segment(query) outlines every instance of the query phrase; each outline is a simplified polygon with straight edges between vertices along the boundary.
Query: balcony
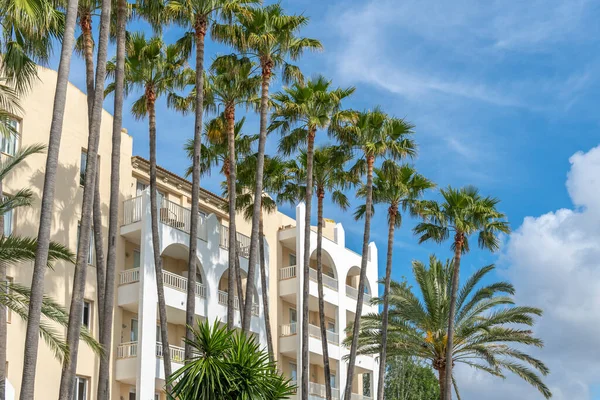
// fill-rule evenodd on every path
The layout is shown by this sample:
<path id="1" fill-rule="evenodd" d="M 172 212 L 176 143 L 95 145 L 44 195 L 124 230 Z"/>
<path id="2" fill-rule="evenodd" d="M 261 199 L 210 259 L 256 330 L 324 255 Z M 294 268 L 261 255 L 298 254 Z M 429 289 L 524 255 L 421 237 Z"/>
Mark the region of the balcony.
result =
<path id="1" fill-rule="evenodd" d="M 280 353 L 294 357 L 299 344 L 297 336 L 299 325 L 296 323 L 286 324 L 280 325 L 280 342 Z M 311 324 L 309 324 L 309 351 L 317 355 L 322 355 L 321 331 L 319 327 Z M 335 332 L 327 331 L 327 337 L 329 356 L 333 359 L 339 360 L 340 355 L 339 339 L 339 334 Z"/>
<path id="2" fill-rule="evenodd" d="M 137 372 L 138 342 L 126 342 L 118 345 L 116 355 L 117 360 L 116 364 L 115 379 L 128 383 L 135 383 Z M 173 372 L 182 367 L 185 359 L 184 352 L 184 348 L 176 346 L 170 345 L 169 349 L 172 367 Z M 163 357 L 163 347 L 161 343 L 156 343 L 155 352 L 157 368 L 160 374 L 156 377 L 160 379 L 165 379 L 162 359 Z"/>
<path id="3" fill-rule="evenodd" d="M 163 283 L 165 287 L 169 287 L 181 292 L 187 293 L 188 281 L 185 277 L 166 271 L 162 271 L 163 279 Z M 121 272 L 119 276 L 119 286 L 135 283 L 139 282 L 140 276 L 139 268 L 126 270 Z M 201 283 L 196 282 L 196 296 L 203 298 L 207 297 L 206 287 Z"/>
<path id="4" fill-rule="evenodd" d="M 280 267 L 280 280 L 284 280 L 296 278 L 297 270 L 297 266 Z M 323 274 L 323 286 L 331 289 L 337 292 L 338 288 L 338 281 L 334 278 L 328 275 Z M 309 267 L 309 277 L 311 281 L 316 282 L 318 281 L 317 274 L 317 270 Z"/>
<path id="5" fill-rule="evenodd" d="M 348 285 L 346 285 L 346 296 L 354 300 L 358 300 L 358 289 Z M 370 294 L 366 293 L 364 293 L 363 299 L 363 303 L 370 303 L 371 299 L 371 298 Z"/>
<path id="6" fill-rule="evenodd" d="M 326 398 L 326 392 L 325 385 L 313 382 L 309 382 L 309 394 L 308 396 L 309 400 L 321 400 Z M 331 388 L 332 392 L 332 399 L 336 400 L 340 399 L 340 392 L 338 388 Z M 291 383 L 296 386 L 298 386 L 298 382 L 292 381 Z"/>
<path id="7" fill-rule="evenodd" d="M 236 235 L 238 247 L 238 254 L 245 258 L 249 258 L 250 244 L 250 237 L 237 232 Z M 220 225 L 220 247 L 226 250 L 230 249 L 229 248 L 229 228 L 224 225 Z"/>
<path id="8" fill-rule="evenodd" d="M 228 293 L 224 291 L 220 290 L 218 292 L 218 301 L 220 305 L 227 306 L 228 304 Z M 255 303 L 253 303 L 252 309 L 251 311 L 253 316 L 258 316 L 259 314 L 259 304 Z M 237 311 L 238 310 L 240 309 L 239 304 L 239 300 L 238 296 L 234 296 L 234 307 Z"/>

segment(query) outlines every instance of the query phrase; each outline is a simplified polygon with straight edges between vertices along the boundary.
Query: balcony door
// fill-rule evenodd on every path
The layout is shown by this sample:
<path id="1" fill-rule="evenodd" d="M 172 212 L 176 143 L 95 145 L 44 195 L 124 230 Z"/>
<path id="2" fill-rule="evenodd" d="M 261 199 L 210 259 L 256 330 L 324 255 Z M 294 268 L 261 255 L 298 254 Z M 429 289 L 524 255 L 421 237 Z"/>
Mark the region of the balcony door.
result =
<path id="1" fill-rule="evenodd" d="M 136 319 L 131 319 L 131 321 L 130 328 L 131 326 L 130 333 L 130 342 L 137 342 L 138 340 L 138 320 Z"/>
<path id="2" fill-rule="evenodd" d="M 296 334 L 297 332 L 296 326 L 297 320 L 297 313 L 296 309 L 292 308 L 290 308 L 289 311 L 289 317 L 291 334 Z"/>

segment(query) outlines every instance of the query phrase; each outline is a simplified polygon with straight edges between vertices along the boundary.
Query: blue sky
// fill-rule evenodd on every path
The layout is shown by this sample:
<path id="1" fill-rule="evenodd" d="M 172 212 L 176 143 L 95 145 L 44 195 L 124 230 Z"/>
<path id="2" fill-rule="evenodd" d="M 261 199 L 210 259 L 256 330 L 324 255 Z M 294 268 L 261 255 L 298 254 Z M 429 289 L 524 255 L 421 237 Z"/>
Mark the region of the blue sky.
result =
<path id="1" fill-rule="evenodd" d="M 376 0 L 370 1 L 335 0 L 327 1 L 294 0 L 282 2 L 287 11 L 310 15 L 311 21 L 302 34 L 322 40 L 325 51 L 304 56 L 298 63 L 306 75 L 323 74 L 339 86 L 356 86 L 356 92 L 344 106 L 362 110 L 379 105 L 387 112 L 413 122 L 420 151 L 415 163 L 419 171 L 442 187 L 471 185 L 501 199 L 500 209 L 506 213 L 516 235 L 504 239 L 503 251 L 494 255 L 474 250 L 463 262 L 463 277 L 484 264 L 497 263 L 499 268 L 494 279 L 508 279 L 516 285 L 518 301 L 545 308 L 546 314 L 535 329 L 548 345 L 539 354 L 554 371 L 547 379 L 557 399 L 599 399 L 598 345 L 591 339 L 599 336 L 600 279 L 597 259 L 600 234 L 592 222 L 600 222 L 600 196 L 595 194 L 600 164 L 598 145 L 599 58 L 598 51 L 600 3 L 584 0 L 477 1 L 457 0 L 453 2 Z M 160 165 L 181 174 L 188 165 L 181 152 L 181 144 L 192 135 L 193 117 L 182 117 L 160 104 L 158 118 L 158 157 Z M 485 392 L 486 398 L 540 399 L 538 394 L 517 380 L 494 381 L 467 370 L 458 370 L 463 383 L 463 399 L 479 398 L 492 383 L 495 393 Z M 409 230 L 414 223 L 407 219 L 395 238 L 394 279 L 409 275 L 411 259 L 425 260 L 430 252 L 449 258 L 448 246 L 419 246 Z M 345 224 L 348 247 L 360 251 L 362 230 L 350 215 L 326 205 L 326 215 Z M 147 121 L 136 121 L 126 112 L 124 124 L 134 138 L 134 154 L 148 156 Z M 385 255 L 385 211 L 377 209 L 371 237 L 379 247 L 381 272 Z M 71 79 L 84 88 L 83 62 L 75 59 Z M 221 192 L 217 174 L 202 181 L 203 187 Z M 207 59 L 231 50 L 208 42 Z M 165 40 L 175 40 L 181 32 L 176 27 L 164 30 Z M 249 134 L 258 131 L 257 117 L 249 116 L 247 125 Z M 268 151 L 276 151 L 276 135 L 269 140 Z M 572 238 L 587 238 L 590 246 L 583 246 Z M 328 142 L 323 131 L 319 142 Z M 582 309 L 590 312 L 577 318 Z"/>

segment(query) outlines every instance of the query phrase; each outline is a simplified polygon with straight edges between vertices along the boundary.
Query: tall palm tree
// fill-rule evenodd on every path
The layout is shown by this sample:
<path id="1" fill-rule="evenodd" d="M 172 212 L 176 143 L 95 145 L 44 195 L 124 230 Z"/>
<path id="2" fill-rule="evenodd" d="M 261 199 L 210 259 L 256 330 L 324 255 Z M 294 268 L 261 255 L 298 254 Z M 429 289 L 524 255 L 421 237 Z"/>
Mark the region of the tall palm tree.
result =
<path id="1" fill-rule="evenodd" d="M 186 74 L 184 67 L 185 61 L 176 45 L 167 45 L 158 37 L 147 39 L 143 33 L 134 33 L 129 36 L 127 46 L 127 54 L 125 62 L 125 80 L 124 93 L 128 93 L 133 89 L 143 89 L 143 95 L 132 103 L 132 113 L 135 118 L 140 119 L 147 117 L 149 122 L 150 162 L 150 192 L 152 236 L 153 250 L 157 288 L 161 337 L 163 348 L 169 348 L 165 299 L 162 272 L 162 264 L 158 228 L 157 179 L 156 148 L 156 101 L 162 96 L 184 85 L 183 79 Z M 169 351 L 163 353 L 164 368 L 166 376 L 171 375 L 171 363 Z"/>
<path id="2" fill-rule="evenodd" d="M 204 55 L 205 37 L 213 18 L 221 18 L 230 23 L 234 12 L 240 11 L 243 5 L 257 2 L 253 0 L 168 0 L 165 9 L 166 16 L 188 30 L 178 42 L 187 57 L 195 46 L 195 75 L 194 79 L 196 87 L 204 89 Z M 190 232 L 197 232 L 199 217 L 199 206 L 200 170 L 202 121 L 204 106 L 204 90 L 195 91 L 195 107 L 194 150 L 192 178 L 192 200 L 190 226 Z M 195 234 L 190 234 L 188 273 L 188 283 L 186 313 L 186 338 L 193 339 L 191 330 L 195 314 L 195 288 L 197 239 Z M 185 344 L 185 355 L 186 359 L 191 357 L 191 345 Z M 233 317 L 228 314 L 228 323 L 233 321 Z M 232 304 L 232 297 L 228 302 Z"/>
<path id="3" fill-rule="evenodd" d="M 63 361 L 61 380 L 59 392 L 59 400 L 71 399 L 74 388 L 74 382 L 76 371 L 79 340 L 79 333 L 81 329 L 88 262 L 88 257 L 90 236 L 86 234 L 80 234 L 78 240 L 78 249 L 73 282 L 72 296 L 69 315 L 69 326 L 67 330 L 67 342 L 71 356 Z M 87 152 L 87 157 L 82 204 L 80 232 L 90 232 L 92 228 L 92 219 L 94 198 L 97 193 L 97 179 L 98 149 L 104 95 L 103 90 L 95 90 L 91 113 Z M 102 0 L 96 74 L 94 84 L 99 88 L 104 88 L 106 73 L 107 50 L 109 38 L 112 0 Z M 97 218 L 101 225 L 100 214 Z"/>
<path id="4" fill-rule="evenodd" d="M 262 301 L 268 352 L 272 362 L 275 358 L 269 310 L 269 285 L 267 279 L 266 268 L 264 234 L 264 213 L 274 213 L 277 209 L 276 201 L 267 193 L 282 194 L 289 179 L 289 170 L 287 164 L 281 158 L 266 156 L 263 175 L 264 180 L 259 219 L 259 262 L 261 278 Z M 239 162 L 239 170 L 237 190 L 236 209 L 241 212 L 246 220 L 252 220 L 255 195 L 253 191 L 255 186 L 257 159 L 259 155 L 255 154 Z M 279 195 L 276 200 L 279 201 Z"/>
<path id="5" fill-rule="evenodd" d="M 496 267 L 489 265 L 478 269 L 461 287 L 456 305 L 456 323 L 453 327 L 457 345 L 452 350 L 453 363 L 461 363 L 480 371 L 504 378 L 505 371 L 512 372 L 539 390 L 545 398 L 551 398 L 551 393 L 539 374 L 545 376 L 550 372 L 543 362 L 525 353 L 526 346 L 543 347 L 543 342 L 534 336 L 530 328 L 535 322 L 534 317 L 542 315 L 542 309 L 515 305 L 513 297 L 515 291 L 513 285 L 507 282 L 483 283 Z M 450 260 L 444 263 L 431 256 L 428 267 L 418 261 L 413 261 L 412 269 L 418 293 L 414 293 L 411 287 L 405 283 L 392 282 L 389 294 L 389 339 L 386 352 L 390 356 L 412 356 L 429 362 L 438 373 L 441 400 L 445 399 L 445 384 L 448 316 L 453 302 L 451 294 L 455 271 Z M 382 323 L 383 316 L 379 313 L 363 317 L 360 334 L 360 354 L 377 354 L 381 351 Z M 384 299 L 378 298 L 373 301 L 380 305 Z M 455 391 L 459 393 L 457 383 L 453 378 Z"/>
<path id="6" fill-rule="evenodd" d="M 173 384 L 173 390 L 168 393 L 173 398 L 184 400 L 201 400 L 224 399 L 230 400 L 263 399 L 276 400 L 289 398 L 293 393 L 294 389 L 290 381 L 285 379 L 277 370 L 276 364 L 262 351 L 258 342 L 254 337 L 230 330 L 222 326 L 216 320 L 212 325 L 207 321 L 201 322 L 192 330 L 193 336 L 192 343 L 194 358 L 187 364 L 174 373 L 168 380 Z"/>
<path id="7" fill-rule="evenodd" d="M 388 337 L 389 307 L 389 293 L 391 281 L 392 263 L 395 228 L 400 228 L 402 221 L 401 211 L 408 212 L 412 215 L 417 215 L 421 197 L 426 190 L 433 188 L 435 184 L 417 172 L 415 168 L 409 165 L 399 165 L 390 160 L 386 160 L 380 169 L 374 169 L 373 185 L 372 192 L 373 204 L 384 204 L 388 206 L 387 212 L 388 220 L 388 238 L 382 315 L 382 338 L 379 366 L 378 391 L 377 396 L 378 400 L 384 400 L 385 383 L 384 385 L 386 366 L 386 352 Z M 358 219 L 363 217 L 366 209 L 364 205 L 359 207 L 355 215 Z M 359 193 L 364 194 L 366 188 L 362 187 Z"/>
<path id="8" fill-rule="evenodd" d="M 23 93 L 30 89 L 37 77 L 37 64 L 46 64 L 51 56 L 54 42 L 63 38 L 65 30 L 65 15 L 52 0 L 26 0 L 22 1 L 0 0 L 0 54 L 2 58 L 2 64 L 0 64 L 0 76 L 6 77 L 19 93 Z"/>
<path id="9" fill-rule="evenodd" d="M 498 234 L 510 232 L 510 228 L 505 219 L 505 215 L 496 209 L 499 200 L 490 196 L 485 197 L 481 196 L 476 188 L 469 186 L 458 189 L 450 187 L 439 190 L 444 202 L 428 201 L 424 202 L 419 212 L 425 220 L 414 227 L 414 233 L 419 236 L 419 243 L 430 241 L 441 243 L 449 239 L 451 233 L 454 234 L 451 247 L 454 252 L 453 275 L 450 308 L 448 315 L 448 339 L 446 363 L 445 369 L 446 373 L 444 392 L 447 400 L 451 400 L 452 380 L 452 360 L 455 328 L 454 328 L 457 303 L 456 299 L 458 290 L 461 256 L 470 250 L 468 239 L 473 234 L 478 234 L 478 244 L 480 248 L 495 251 L 499 249 L 499 241 Z"/>
<path id="10" fill-rule="evenodd" d="M 254 74 L 255 65 L 249 58 L 230 55 L 217 58 L 213 63 L 204 90 L 206 108 L 213 109 L 223 106 L 228 150 L 227 170 L 229 179 L 226 181 L 232 186 L 228 188 L 229 198 L 229 267 L 229 293 L 233 293 L 235 279 L 234 275 L 235 271 L 233 267 L 237 261 L 236 245 L 237 241 L 236 237 L 235 206 L 236 162 L 235 115 L 236 107 L 242 105 L 247 107 L 256 103 L 260 80 L 260 76 Z M 234 297 L 229 295 L 228 302 L 227 324 L 229 329 L 233 329 L 234 315 Z M 190 96 L 194 96 L 197 90 L 193 90 Z M 183 104 L 193 104 L 188 101 Z"/>
<path id="11" fill-rule="evenodd" d="M 20 397 L 21 400 L 33 400 L 39 337 L 39 328 L 43 297 L 45 271 L 48 260 L 48 253 L 53 212 L 56 176 L 66 98 L 71 57 L 74 46 L 74 33 L 77 15 L 78 0 L 68 0 L 66 18 L 56 85 L 46 164 L 38 235 L 38 243 L 32 277 L 31 294 L 28 316 L 29 316 L 25 338 L 23 372 Z"/>
<path id="12" fill-rule="evenodd" d="M 273 4 L 265 7 L 252 7 L 237 15 L 238 24 L 232 25 L 217 24 L 213 27 L 212 36 L 215 40 L 223 42 L 230 45 L 247 56 L 256 58 L 259 62 L 261 69 L 260 126 L 256 175 L 254 193 L 263 193 L 264 158 L 267 132 L 269 100 L 269 88 L 274 69 L 282 67 L 284 81 L 302 80 L 302 75 L 298 67 L 287 63 L 287 59 L 297 60 L 306 49 L 320 50 L 323 45 L 317 40 L 297 36 L 298 31 L 308 23 L 308 17 L 301 15 L 286 15 L 280 4 Z M 246 298 L 252 298 L 255 290 L 254 281 L 259 233 L 260 197 L 256 196 L 254 200 L 254 206 L 251 231 L 248 274 L 246 293 Z M 247 332 L 250 326 L 252 303 L 247 301 L 244 307 L 242 331 Z"/>
<path id="13" fill-rule="evenodd" d="M 340 110 L 342 100 L 352 94 L 356 90 L 352 87 L 344 89 L 340 88 L 332 89 L 331 82 L 320 75 L 303 84 L 296 83 L 273 96 L 274 108 L 270 130 L 279 130 L 283 136 L 280 142 L 280 150 L 286 155 L 290 155 L 300 147 L 306 146 L 306 190 L 304 199 L 306 208 L 305 215 L 303 264 L 303 297 L 302 320 L 302 360 L 301 364 L 302 378 L 302 393 L 308 393 L 308 359 L 309 355 L 308 342 L 308 319 L 310 244 L 312 196 L 313 186 L 313 158 L 315 138 L 318 130 L 327 129 L 332 119 L 341 119 L 348 113 Z"/>
<path id="14" fill-rule="evenodd" d="M 109 381 L 112 339 L 112 328 L 114 301 L 114 289 L 116 272 L 117 252 L 117 240 L 119 221 L 120 169 L 121 134 L 122 130 L 125 68 L 126 23 L 128 16 L 128 9 L 127 0 L 117 0 L 116 43 L 116 61 L 113 65 L 114 82 L 112 82 L 114 94 L 114 103 L 112 135 L 110 187 L 108 237 L 107 253 L 104 285 L 104 304 L 101 314 L 99 312 L 100 342 L 105 350 L 105 354 L 100 360 L 98 376 L 97 399 L 102 400 L 110 400 L 110 386 Z"/>
<path id="15" fill-rule="evenodd" d="M 357 113 L 351 120 L 343 120 L 335 121 L 330 127 L 331 134 L 338 138 L 340 144 L 346 148 L 355 152 L 358 158 L 357 162 L 352 168 L 357 171 L 366 171 L 365 197 L 364 230 L 357 304 L 353 326 L 353 332 L 358 332 L 362 313 L 368 257 L 368 245 L 370 238 L 370 230 L 372 211 L 373 168 L 376 160 L 381 157 L 397 160 L 416 155 L 416 145 L 411 137 L 413 126 L 405 120 L 389 116 L 378 108 Z M 346 385 L 344 398 L 350 398 L 351 394 L 358 337 L 354 335 L 351 344 Z"/>
<path id="16" fill-rule="evenodd" d="M 337 146 L 327 146 L 315 150 L 313 160 L 314 164 L 313 183 L 317 197 L 317 247 L 316 252 L 317 272 L 319 316 L 325 378 L 326 398 L 330 400 L 332 395 L 331 388 L 331 377 L 324 306 L 323 279 L 322 252 L 323 226 L 323 213 L 324 199 L 327 192 L 331 194 L 331 202 L 343 210 L 347 209 L 350 203 L 343 191 L 358 182 L 357 174 L 345 170 L 346 164 L 352 160 L 352 154 Z M 297 162 L 293 160 L 288 163 L 288 168 L 295 178 L 286 185 L 286 189 L 282 195 L 282 199 L 294 204 L 301 200 L 306 192 L 305 186 L 308 167 L 308 156 L 306 151 L 302 151 Z"/>

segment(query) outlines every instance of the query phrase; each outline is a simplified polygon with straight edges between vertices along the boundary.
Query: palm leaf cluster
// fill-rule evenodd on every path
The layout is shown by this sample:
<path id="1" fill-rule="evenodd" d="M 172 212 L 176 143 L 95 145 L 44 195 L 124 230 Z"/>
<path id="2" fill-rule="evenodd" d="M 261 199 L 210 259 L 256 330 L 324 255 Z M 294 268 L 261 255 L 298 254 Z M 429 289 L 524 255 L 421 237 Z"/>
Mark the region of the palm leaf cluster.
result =
<path id="1" fill-rule="evenodd" d="M 490 265 L 479 269 L 469 278 L 459 290 L 456 308 L 455 329 L 455 346 L 453 350 L 453 363 L 460 363 L 502 378 L 510 371 L 538 389 L 546 399 L 552 395 L 541 379 L 550 372 L 543 362 L 525 352 L 528 346 L 542 347 L 543 343 L 531 330 L 536 318 L 542 315 L 542 310 L 532 307 L 514 305 L 514 287 L 508 282 L 484 283 L 495 267 Z M 390 301 L 387 356 L 414 356 L 430 362 L 432 367 L 439 372 L 442 381 L 446 365 L 447 325 L 450 306 L 453 266 L 451 261 L 443 262 L 431 256 L 428 267 L 417 260 L 412 263 L 413 276 L 417 284 L 416 292 L 404 282 L 392 282 L 389 295 Z M 382 315 L 372 314 L 364 317 L 359 336 L 359 354 L 372 354 L 380 352 Z M 382 304 L 383 298 L 374 298 L 374 304 Z M 454 389 L 458 392 L 457 384 Z"/>

